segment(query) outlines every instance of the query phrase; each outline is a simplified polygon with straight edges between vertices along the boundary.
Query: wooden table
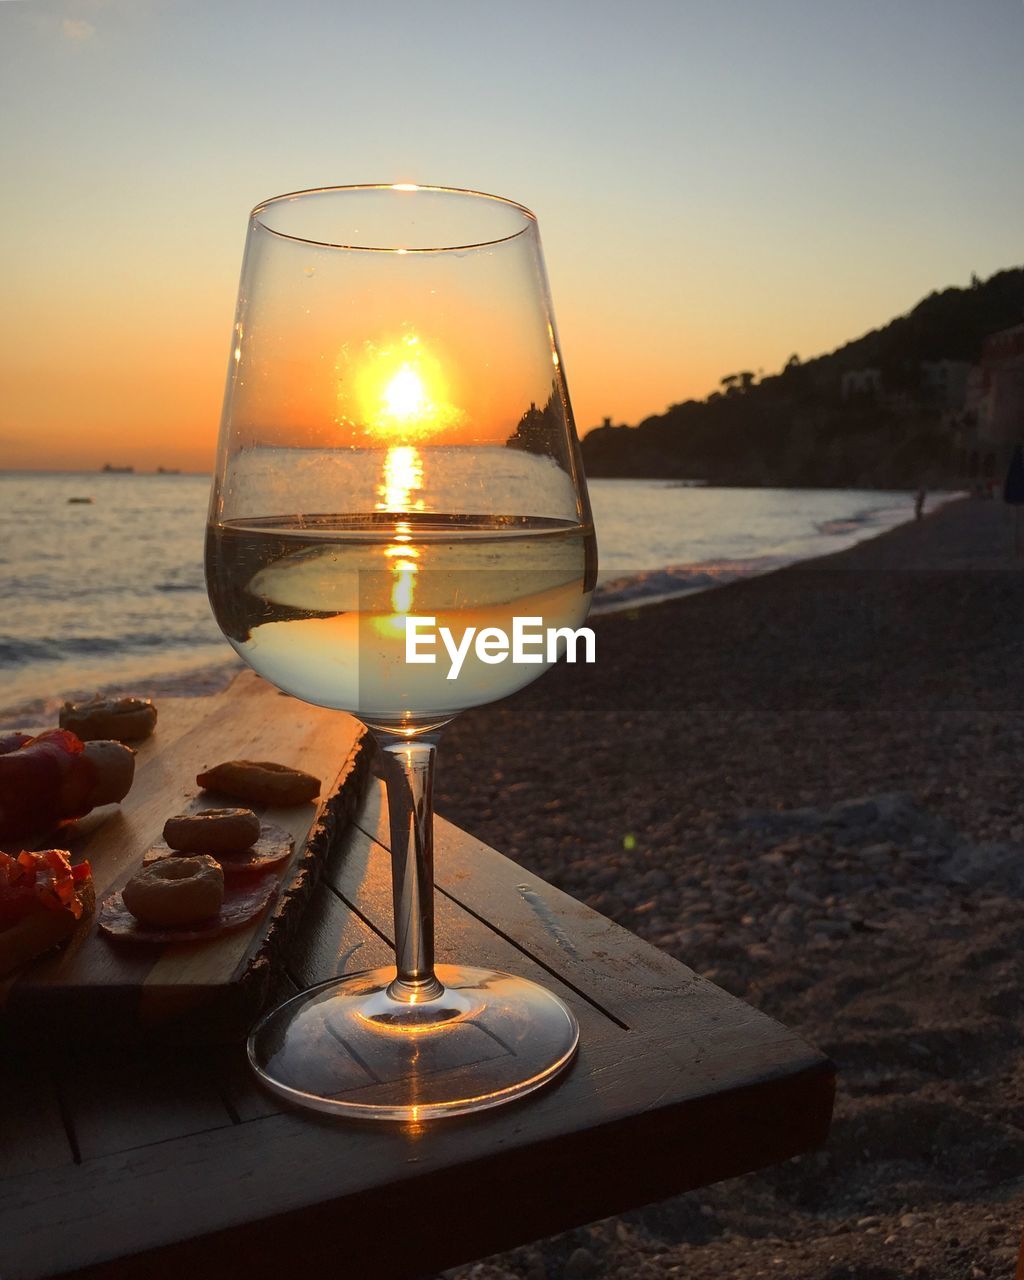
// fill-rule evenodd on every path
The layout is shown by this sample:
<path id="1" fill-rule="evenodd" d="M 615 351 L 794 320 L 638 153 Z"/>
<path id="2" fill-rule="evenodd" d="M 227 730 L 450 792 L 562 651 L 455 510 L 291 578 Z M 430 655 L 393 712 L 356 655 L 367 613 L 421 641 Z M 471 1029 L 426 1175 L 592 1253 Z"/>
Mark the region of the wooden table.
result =
<path id="1" fill-rule="evenodd" d="M 789 1031 L 446 822 L 438 822 L 438 959 L 492 965 L 548 984 L 573 1007 L 582 1028 L 579 1055 L 562 1080 L 525 1100 L 478 1116 L 403 1127 L 343 1121 L 292 1111 L 256 1086 L 239 1047 L 175 1050 L 120 1046 L 49 1054 L 45 1062 L 5 1058 L 0 1114 L 0 1278 L 11 1280 L 56 1276 L 271 1278 L 293 1273 L 371 1280 L 418 1276 L 787 1158 L 821 1143 L 829 1129 L 834 1081 L 831 1063 Z M 389 961 L 391 919 L 386 813 L 380 785 L 371 783 L 354 818 L 336 841 L 287 958 L 286 991 Z M 234 694 L 162 709 L 161 731 L 168 742 L 225 722 Z M 351 721 L 302 707 L 304 731 L 283 730 L 328 758 L 332 742 L 351 742 Z M 247 697 L 264 697 L 270 724 L 300 716 L 298 705 L 248 687 Z"/>

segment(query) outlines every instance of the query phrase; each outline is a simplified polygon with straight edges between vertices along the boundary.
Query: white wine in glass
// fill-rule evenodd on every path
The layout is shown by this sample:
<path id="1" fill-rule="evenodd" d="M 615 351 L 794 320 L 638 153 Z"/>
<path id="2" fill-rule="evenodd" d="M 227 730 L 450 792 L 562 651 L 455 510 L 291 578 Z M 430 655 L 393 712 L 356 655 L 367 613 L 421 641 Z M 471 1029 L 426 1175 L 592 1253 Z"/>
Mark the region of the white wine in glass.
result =
<path id="1" fill-rule="evenodd" d="M 579 1031 L 571 1011 L 546 988 L 508 973 L 434 962 L 431 781 L 439 732 L 459 711 L 512 694 L 548 669 L 586 617 L 597 570 L 594 534 L 534 216 L 519 204 L 478 193 L 404 185 L 320 189 L 266 200 L 250 215 L 205 553 L 209 596 L 222 631 L 246 663 L 281 689 L 311 703 L 352 712 L 371 728 L 382 751 L 391 826 L 396 967 L 338 978 L 290 999 L 263 1019 L 249 1039 L 249 1060 L 267 1085 L 300 1105 L 368 1118 L 418 1120 L 495 1106 L 544 1085 L 571 1061 Z M 517 660 L 500 641 L 519 627 L 532 636 Z M 421 628 L 419 645 L 409 649 L 410 625 Z"/>

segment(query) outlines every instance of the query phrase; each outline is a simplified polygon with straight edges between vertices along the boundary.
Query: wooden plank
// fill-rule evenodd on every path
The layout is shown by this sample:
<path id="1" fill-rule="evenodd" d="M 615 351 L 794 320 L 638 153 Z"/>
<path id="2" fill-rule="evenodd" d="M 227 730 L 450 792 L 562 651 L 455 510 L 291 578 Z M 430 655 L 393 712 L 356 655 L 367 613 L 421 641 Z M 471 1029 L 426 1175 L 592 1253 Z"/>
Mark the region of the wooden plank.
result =
<path id="1" fill-rule="evenodd" d="M 74 950 L 66 949 L 31 966 L 0 988 L 6 1024 L 50 1038 L 55 1027 L 75 1040 L 138 1026 L 171 1038 L 227 1038 L 241 1036 L 264 998 L 280 949 L 312 890 L 322 853 L 355 798 L 365 760 L 362 726 L 350 718 L 287 699 L 250 673 L 243 673 L 225 694 L 194 701 L 209 703 L 200 715 L 193 710 L 174 721 L 140 751 L 135 785 L 123 804 L 84 827 L 72 850 L 92 863 L 98 899 L 122 886 L 140 864 L 143 853 L 159 836 L 166 817 L 187 807 L 197 795 L 196 772 L 221 759 L 242 757 L 275 759 L 303 768 L 324 780 L 322 796 L 338 796 L 327 810 L 322 803 L 290 809 L 264 809 L 261 816 L 291 831 L 297 845 L 291 862 L 283 868 L 278 900 L 261 920 L 213 942 L 151 949 L 113 944 L 94 928 Z"/>
<path id="2" fill-rule="evenodd" d="M 819 1066 L 800 1065 L 765 1082 L 745 1064 L 718 1062 L 717 1080 L 689 1078 L 646 1037 L 619 1032 L 614 1038 L 591 1037 L 567 1082 L 512 1108 L 424 1128 L 334 1124 L 324 1119 L 282 1115 L 147 1148 L 130 1160 L 111 1156 L 78 1168 L 4 1183 L 5 1232 L 0 1247 L 5 1280 L 75 1272 L 138 1277 L 190 1267 L 221 1277 L 271 1277 L 290 1265 L 301 1245 L 304 1268 L 347 1266 L 354 1275 L 410 1277 L 786 1157 L 820 1141 L 827 1127 L 831 1091 Z M 442 1211 L 455 1205 L 469 1206 L 453 1231 L 437 1231 Z M 401 1224 L 401 1231 L 381 1232 L 386 1222 Z M 55 1219 L 63 1223 L 60 1233 L 47 1230 Z"/>
<path id="3" fill-rule="evenodd" d="M 575 991 L 563 982 L 559 973 L 547 971 L 535 963 L 517 944 L 487 922 L 475 917 L 442 893 L 435 894 L 435 943 L 438 963 L 479 965 L 517 974 L 547 986 L 564 1000 L 570 1000 Z M 350 907 L 355 907 L 372 928 L 390 940 L 393 936 L 393 916 L 390 854 L 379 842 L 370 838 L 362 827 L 354 824 L 345 840 L 332 851 L 325 868 L 325 879 Z M 589 1024 L 593 1011 L 604 1021 L 607 1017 L 597 1000 L 587 1000 L 588 1008 L 575 1008 L 576 1016 Z M 443 860 L 445 851 L 440 847 L 434 856 Z"/>
<path id="4" fill-rule="evenodd" d="M 156 1053 L 139 1048 L 120 1046 L 101 1054 L 75 1054 L 62 1062 L 58 1088 L 83 1162 L 109 1154 L 129 1152 L 141 1147 L 234 1124 L 234 1118 L 222 1099 L 213 1074 L 201 1055 Z"/>
<path id="5" fill-rule="evenodd" d="M 74 1163 L 75 1156 L 63 1118 L 50 1063 L 9 1059 L 4 1062 L 3 1088 L 0 1092 L 0 1180 Z"/>
<path id="6" fill-rule="evenodd" d="M 259 1085 L 248 1063 L 244 1044 L 207 1047 L 204 1051 L 208 1056 L 210 1074 L 225 1104 L 236 1121 L 242 1123 L 269 1115 L 279 1114 L 286 1109 L 278 1098 Z M 275 981 L 266 1007 L 271 1008 L 298 993 L 299 988 L 285 971 Z"/>
<path id="7" fill-rule="evenodd" d="M 820 1140 L 828 1123 L 829 1093 L 820 1072 L 805 1070 L 735 1091 L 723 1081 L 704 1098 L 680 1103 L 680 1071 L 640 1037 L 619 1032 L 618 1043 L 586 1036 L 579 1063 L 564 1084 L 504 1113 L 407 1132 L 284 1115 L 145 1149 L 126 1162 L 122 1156 L 92 1162 L 69 1177 L 26 1178 L 3 1188 L 12 1231 L 0 1246 L 7 1280 L 75 1270 L 87 1262 L 111 1264 L 110 1276 L 145 1275 L 189 1266 L 220 1276 L 272 1276 L 292 1260 L 297 1241 L 302 1241 L 304 1266 L 337 1265 L 339 1240 L 354 1274 L 411 1276 L 785 1157 Z M 60 1234 L 42 1241 L 46 1221 L 62 1202 L 79 1203 L 87 1185 L 94 1208 L 85 1222 L 65 1213 Z M 461 1203 L 474 1206 L 457 1234 L 435 1230 L 443 1206 Z M 402 1232 L 380 1237 L 380 1221 L 401 1221 Z M 509 1213 L 508 1187 L 517 1190 L 515 1213 Z"/>
<path id="8" fill-rule="evenodd" d="M 331 887 L 323 883 L 318 886 L 304 919 L 302 931 L 289 952 L 288 969 L 300 990 L 336 976 L 394 964 L 393 948 L 362 921 Z M 346 835 L 343 840 L 346 846 L 352 837 Z"/>
<path id="9" fill-rule="evenodd" d="M 319 885 L 304 920 L 302 933 L 290 953 L 290 969 L 299 990 L 342 973 L 393 965 L 390 856 L 354 824 L 329 855 L 323 884 Z M 477 963 L 514 971 L 538 981 L 543 981 L 565 997 L 569 992 L 522 956 L 513 946 L 441 896 L 436 903 L 440 962 Z M 250 1101 L 243 1104 L 246 1116 L 271 1114 L 284 1106 L 274 1107 L 271 1099 L 255 1112 Z M 590 1012 L 583 1012 L 584 1023 L 589 1023 Z"/>
<path id="10" fill-rule="evenodd" d="M 716 1045 L 724 1052 L 745 1052 L 772 1020 L 737 1001 L 741 1016 L 723 1021 L 712 1016 L 721 994 L 713 985 L 680 963 L 546 882 L 442 818 L 436 818 L 435 870 L 439 896 L 458 904 L 508 938 L 526 956 L 622 1026 L 636 1030 L 650 1029 L 665 1042 L 666 1049 L 684 1068 L 692 1065 Z M 387 800 L 382 783 L 368 787 L 355 822 L 379 843 L 388 844 Z M 761 1069 L 766 1073 L 787 1067 L 789 1049 L 769 1036 L 762 1041 Z M 333 874 L 334 860 L 328 864 L 328 876 Z"/>
<path id="11" fill-rule="evenodd" d="M 751 1044 L 761 1044 L 760 1070 L 765 1076 L 790 1068 L 794 1037 L 778 1039 L 770 1033 L 776 1025 L 768 1017 L 736 1001 L 732 1018 L 722 1019 L 715 1013 L 723 993 L 683 965 L 544 882 L 447 822 L 437 821 L 436 868 L 444 889 L 436 894 L 435 915 L 438 962 L 475 963 L 514 972 L 549 987 L 572 1005 L 588 1033 L 594 1030 L 591 1009 L 620 1030 L 649 1029 L 679 1066 L 691 1070 L 715 1050 L 724 1056 L 749 1051 Z M 381 843 L 365 834 L 369 827 L 381 836 L 386 822 L 386 801 L 374 786 L 366 793 L 352 829 L 329 855 L 324 878 L 347 903 L 352 904 L 378 933 L 392 937 L 390 856 Z M 301 979 L 309 985 L 329 964 L 329 957 L 309 964 Z M 824 1063 L 823 1057 L 808 1049 L 809 1059 Z"/>
<path id="12" fill-rule="evenodd" d="M 737 1000 L 730 1003 L 729 1016 L 720 1016 L 722 991 L 681 963 L 653 947 L 439 817 L 436 821 L 435 863 L 439 956 L 445 954 L 445 921 L 457 919 L 444 906 L 445 901 L 465 909 L 508 942 L 537 970 L 531 972 L 509 960 L 508 967 L 549 986 L 566 1000 L 574 993 L 623 1029 L 649 1032 L 680 1067 L 690 1073 L 706 1063 L 755 1056 L 760 1079 L 791 1070 L 795 1036 L 781 1039 L 771 1032 L 777 1025 L 767 1016 Z M 382 786 L 369 789 L 355 821 L 363 832 L 371 826 L 380 838 L 387 831 L 387 805 Z M 374 895 L 360 897 L 361 905 L 374 904 L 373 924 L 386 920 L 384 894 L 378 887 Z M 809 1057 L 827 1071 L 833 1070 L 822 1055 L 804 1045 Z M 337 887 L 334 858 L 328 864 L 327 875 Z M 471 963 L 472 950 L 460 958 Z"/>
<path id="13" fill-rule="evenodd" d="M 341 974 L 393 964 L 393 949 L 361 921 L 325 882 L 317 885 L 303 918 L 302 928 L 289 949 L 287 957 L 287 976 L 268 1007 L 280 1002 L 301 990 Z M 220 1087 L 232 1111 L 241 1122 L 280 1113 L 288 1109 L 282 1100 L 259 1086 L 240 1048 L 231 1048 L 222 1055 L 219 1068 Z"/>

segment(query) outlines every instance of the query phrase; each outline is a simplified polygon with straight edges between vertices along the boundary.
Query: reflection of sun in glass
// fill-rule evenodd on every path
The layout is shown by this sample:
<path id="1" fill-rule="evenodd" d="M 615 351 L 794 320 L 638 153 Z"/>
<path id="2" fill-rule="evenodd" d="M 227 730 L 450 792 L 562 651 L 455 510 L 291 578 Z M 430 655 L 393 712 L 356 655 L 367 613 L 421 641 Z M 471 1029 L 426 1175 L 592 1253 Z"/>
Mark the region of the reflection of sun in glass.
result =
<path id="1" fill-rule="evenodd" d="M 426 392 L 421 378 L 415 370 L 404 365 L 401 370 L 393 376 L 384 389 L 384 401 L 388 414 L 394 417 L 409 417 L 420 411 L 426 402 Z"/>
<path id="2" fill-rule="evenodd" d="M 411 561 L 395 563 L 395 581 L 392 588 L 391 597 L 391 603 L 395 613 L 404 617 L 410 613 L 413 604 L 415 574 L 417 570 L 415 563 Z"/>
<path id="3" fill-rule="evenodd" d="M 339 421 L 351 421 L 372 435 L 398 440 L 422 439 L 463 422 L 465 414 L 450 401 L 449 379 L 438 356 L 413 332 L 405 332 L 398 338 L 380 342 L 367 342 L 357 357 L 345 354 L 339 366 L 338 397 Z"/>
<path id="4" fill-rule="evenodd" d="M 380 511 L 405 512 L 424 509 L 424 500 L 412 496 L 423 488 L 423 457 L 415 446 L 390 446 L 386 452 L 383 464 L 381 482 L 377 488 L 379 499 L 375 508 Z"/>
<path id="5" fill-rule="evenodd" d="M 412 496 L 423 488 L 423 459 L 415 446 L 392 446 L 387 449 L 382 468 L 382 480 L 378 487 L 379 500 L 376 504 L 377 510 L 397 513 L 424 510 L 424 499 Z M 412 528 L 409 521 L 398 519 L 395 523 L 394 540 L 383 549 L 393 576 L 391 588 L 391 606 L 394 611 L 394 622 L 409 614 L 412 609 L 417 568 L 418 549 L 412 546 Z"/>

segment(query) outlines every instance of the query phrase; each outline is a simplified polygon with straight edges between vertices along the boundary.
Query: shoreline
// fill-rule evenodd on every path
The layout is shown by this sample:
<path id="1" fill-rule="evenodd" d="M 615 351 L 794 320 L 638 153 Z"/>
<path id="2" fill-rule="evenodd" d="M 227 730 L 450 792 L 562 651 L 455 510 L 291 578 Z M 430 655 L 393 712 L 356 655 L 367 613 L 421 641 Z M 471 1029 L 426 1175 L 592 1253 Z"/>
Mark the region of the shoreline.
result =
<path id="1" fill-rule="evenodd" d="M 850 535 L 854 540 L 841 547 L 806 557 L 770 553 L 754 558 L 741 568 L 731 563 L 699 562 L 675 567 L 689 572 L 711 576 L 720 572 L 723 581 L 712 581 L 648 596 L 640 595 L 605 605 L 598 599 L 590 610 L 589 618 L 602 617 L 628 610 L 667 603 L 755 578 L 766 576 L 797 566 L 812 566 L 820 561 L 824 562 L 866 543 L 871 543 L 917 522 L 914 517 L 912 507 L 908 507 L 904 518 L 895 523 L 882 526 L 865 526 L 861 536 Z M 933 505 L 925 511 L 923 519 L 927 520 L 952 503 L 970 500 L 969 495 L 959 491 L 944 491 L 934 495 Z M 674 567 L 670 565 L 666 570 L 651 571 L 655 573 L 672 572 Z M 765 562 L 762 567 L 750 567 L 759 560 Z"/>
<path id="2" fill-rule="evenodd" d="M 63 702 L 84 700 L 97 694 L 110 697 L 127 696 L 153 697 L 152 699 L 207 696 L 222 691 L 237 674 L 247 668 L 225 642 L 224 661 L 129 682 L 114 682 L 98 686 L 83 687 L 53 695 L 24 699 L 0 708 L 0 726 L 14 726 L 19 719 L 23 724 L 42 723 L 43 719 L 52 719 L 54 725 Z"/>
<path id="3" fill-rule="evenodd" d="M 805 558 L 789 553 L 766 553 L 745 561 L 715 560 L 680 564 L 611 578 L 605 585 L 606 589 L 624 581 L 635 594 L 606 601 L 596 598 L 589 616 L 595 619 L 688 598 L 738 582 L 774 573 L 792 564 L 808 564 L 836 553 L 823 552 Z M 225 643 L 223 661 L 196 660 L 194 664 L 186 660 L 179 669 L 125 679 L 100 680 L 95 683 L 65 686 L 58 692 L 13 696 L 0 704 L 0 722 L 18 718 L 28 721 L 55 715 L 64 701 L 76 701 L 96 695 L 117 696 L 132 694 L 166 697 L 192 696 L 219 691 L 241 667 L 240 662 Z M 854 536 L 853 546 L 881 537 L 913 520 L 910 508 L 899 524 L 881 527 L 869 524 L 834 536 Z M 674 581 L 667 589 L 644 594 L 644 583 Z M 959 498 L 957 494 L 936 494 L 933 500 L 939 504 L 935 510 Z M 853 524 L 862 513 L 855 512 L 844 523 Z M 105 474 L 68 472 L 52 474 L 80 475 Z M 826 536 L 824 530 L 818 530 L 819 536 Z M 686 578 L 699 579 L 688 584 Z"/>

